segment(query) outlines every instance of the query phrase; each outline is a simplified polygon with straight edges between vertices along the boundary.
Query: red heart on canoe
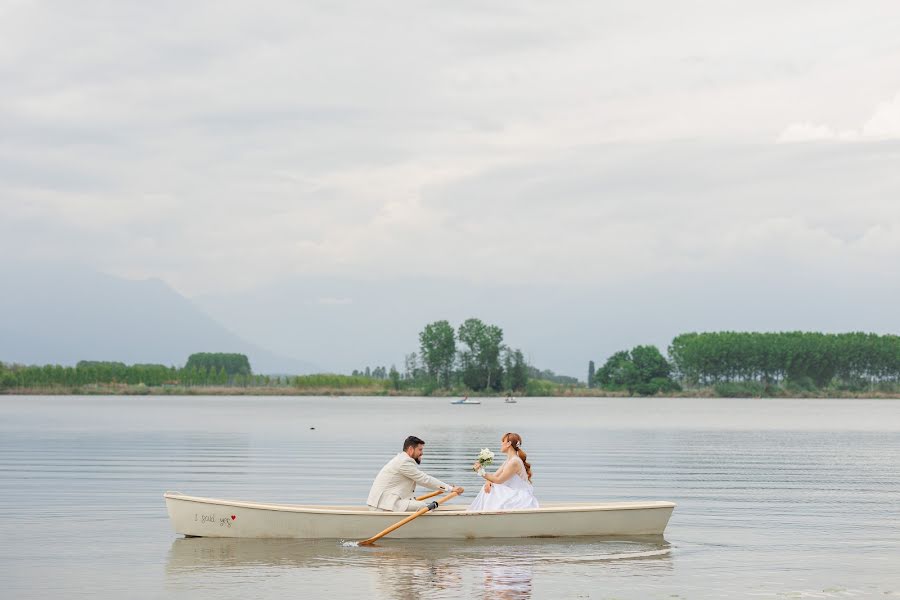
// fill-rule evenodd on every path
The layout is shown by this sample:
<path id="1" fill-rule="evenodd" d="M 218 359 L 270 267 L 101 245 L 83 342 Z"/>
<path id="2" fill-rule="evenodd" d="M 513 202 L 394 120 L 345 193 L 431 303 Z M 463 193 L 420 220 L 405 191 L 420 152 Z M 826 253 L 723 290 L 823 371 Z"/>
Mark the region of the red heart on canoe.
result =
<path id="1" fill-rule="evenodd" d="M 231 515 L 231 518 L 233 521 L 236 520 L 236 516 L 235 515 Z"/>

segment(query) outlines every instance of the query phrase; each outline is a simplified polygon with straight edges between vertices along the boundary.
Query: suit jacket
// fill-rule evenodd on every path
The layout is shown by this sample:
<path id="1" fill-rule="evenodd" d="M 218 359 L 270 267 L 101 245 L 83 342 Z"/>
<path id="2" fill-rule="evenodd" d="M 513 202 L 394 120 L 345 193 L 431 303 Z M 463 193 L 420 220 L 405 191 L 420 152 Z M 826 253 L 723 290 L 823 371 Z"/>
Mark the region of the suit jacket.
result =
<path id="1" fill-rule="evenodd" d="M 420 470 L 416 461 L 403 451 L 389 461 L 381 470 L 376 477 L 369 493 L 367 501 L 368 506 L 390 511 L 406 511 L 414 497 L 414 491 L 417 483 L 427 488 L 434 490 L 440 489 L 449 490 L 453 487 L 427 474 Z"/>

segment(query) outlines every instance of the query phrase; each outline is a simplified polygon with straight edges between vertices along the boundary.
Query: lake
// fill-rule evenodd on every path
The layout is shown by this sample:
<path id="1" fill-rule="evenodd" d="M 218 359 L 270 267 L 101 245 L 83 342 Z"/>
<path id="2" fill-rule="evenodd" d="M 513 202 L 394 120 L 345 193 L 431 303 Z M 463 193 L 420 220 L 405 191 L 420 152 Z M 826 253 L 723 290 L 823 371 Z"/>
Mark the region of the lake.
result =
<path id="1" fill-rule="evenodd" d="M 900 598 L 900 400 L 867 400 L 595 398 L 522 398 L 517 405 L 488 397 L 481 406 L 452 406 L 446 398 L 178 397 L 0 397 L 0 593 L 5 598 L 206 598 L 363 597 L 379 599 L 439 598 Z M 375 548 L 345 548 L 332 541 L 180 539 L 170 528 L 162 495 L 168 489 L 194 495 L 291 503 L 364 503 L 372 478 L 411 433 L 427 440 L 422 468 L 443 480 L 467 487 L 463 501 L 472 500 L 481 480 L 468 469 L 482 446 L 498 451 L 500 436 L 507 431 L 519 432 L 533 468 L 536 496 L 545 501 L 671 500 L 678 504 L 663 539 L 562 539 L 461 541 L 385 541 Z"/>

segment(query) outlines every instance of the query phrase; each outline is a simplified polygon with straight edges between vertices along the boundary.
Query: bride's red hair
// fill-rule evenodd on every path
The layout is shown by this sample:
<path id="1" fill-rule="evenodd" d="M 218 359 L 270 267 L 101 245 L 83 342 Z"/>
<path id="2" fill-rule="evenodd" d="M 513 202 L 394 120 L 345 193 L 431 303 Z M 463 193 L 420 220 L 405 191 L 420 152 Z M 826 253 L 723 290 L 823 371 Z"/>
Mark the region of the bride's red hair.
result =
<path id="1" fill-rule="evenodd" d="M 511 444 L 517 455 L 522 461 L 526 471 L 528 481 L 531 482 L 532 476 L 531 466 L 527 459 L 527 454 L 521 447 L 522 439 L 519 434 L 510 432 L 505 434 L 502 438 Z"/>

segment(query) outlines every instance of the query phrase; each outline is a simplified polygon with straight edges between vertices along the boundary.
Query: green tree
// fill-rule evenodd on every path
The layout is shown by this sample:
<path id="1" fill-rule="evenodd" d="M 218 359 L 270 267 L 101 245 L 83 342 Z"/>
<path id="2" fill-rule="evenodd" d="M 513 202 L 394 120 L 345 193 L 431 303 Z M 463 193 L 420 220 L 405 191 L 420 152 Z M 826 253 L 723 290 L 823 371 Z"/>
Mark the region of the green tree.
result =
<path id="1" fill-rule="evenodd" d="M 637 382 L 637 370 L 631 358 L 630 352 L 626 351 L 619 351 L 610 356 L 604 364 L 597 372 L 595 376 L 596 381 L 601 387 L 610 388 L 622 388 Z"/>
<path id="2" fill-rule="evenodd" d="M 0 389 L 9 389 L 15 387 L 17 383 L 17 380 L 15 375 L 12 371 L 7 369 L 0 364 Z"/>
<path id="3" fill-rule="evenodd" d="M 512 373 L 514 362 L 513 352 L 510 348 L 505 348 L 503 353 L 502 366 L 502 388 L 506 390 L 512 390 Z"/>
<path id="4" fill-rule="evenodd" d="M 526 390 L 529 381 L 528 372 L 528 366 L 525 360 L 524 355 L 521 350 L 517 349 L 513 352 L 512 368 L 510 374 L 510 381 L 509 388 L 515 391 L 522 391 Z"/>
<path id="5" fill-rule="evenodd" d="M 453 327 L 445 319 L 428 324 L 419 334 L 420 348 L 420 355 L 425 371 L 432 380 L 437 381 L 445 387 L 450 387 L 452 370 L 456 354 L 456 339 Z"/>
<path id="6" fill-rule="evenodd" d="M 218 370 L 223 367 L 228 375 L 251 375 L 252 371 L 247 355 L 234 353 L 196 353 L 189 356 L 188 360 L 185 366 L 186 369 L 195 368 L 208 371 L 212 369 Z"/>
<path id="7" fill-rule="evenodd" d="M 631 359 L 637 371 L 638 381 L 647 382 L 655 378 L 659 378 L 666 379 L 670 377 L 671 368 L 668 362 L 656 347 L 651 345 L 646 345 L 642 346 L 637 346 L 631 350 Z"/>
<path id="8" fill-rule="evenodd" d="M 481 320 L 474 318 L 469 318 L 458 329 L 457 335 L 460 342 L 466 345 L 467 349 L 463 354 L 462 366 L 463 370 L 463 381 L 471 388 L 475 390 L 494 389 L 501 384 L 498 377 L 500 370 L 499 358 L 502 349 L 503 331 L 498 326 L 484 324 Z"/>
<path id="9" fill-rule="evenodd" d="M 401 377 L 399 372 L 394 365 L 392 365 L 389 372 L 389 377 L 391 381 L 392 385 L 395 390 L 399 390 L 401 386 Z"/>
<path id="10" fill-rule="evenodd" d="M 414 380 L 417 378 L 418 364 L 418 355 L 414 352 L 405 356 L 404 364 L 405 368 L 404 377 L 408 380 Z"/>
<path id="11" fill-rule="evenodd" d="M 650 395 L 655 394 L 661 391 L 670 391 L 678 389 L 678 385 L 670 378 L 671 367 L 655 346 L 638 346 L 629 351 L 622 351 L 614 353 L 597 372 L 595 379 L 600 386 L 609 389 L 627 389 L 631 394 Z"/>

